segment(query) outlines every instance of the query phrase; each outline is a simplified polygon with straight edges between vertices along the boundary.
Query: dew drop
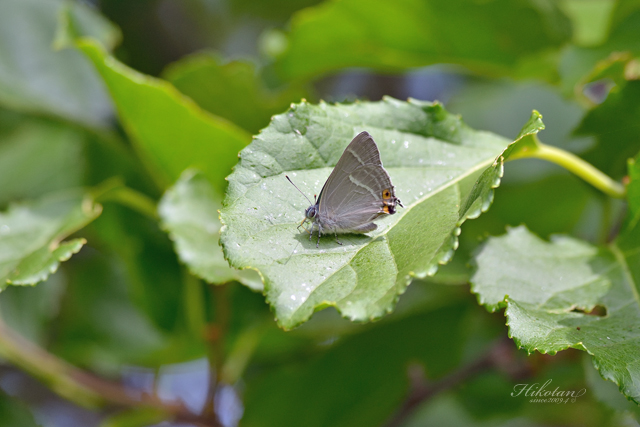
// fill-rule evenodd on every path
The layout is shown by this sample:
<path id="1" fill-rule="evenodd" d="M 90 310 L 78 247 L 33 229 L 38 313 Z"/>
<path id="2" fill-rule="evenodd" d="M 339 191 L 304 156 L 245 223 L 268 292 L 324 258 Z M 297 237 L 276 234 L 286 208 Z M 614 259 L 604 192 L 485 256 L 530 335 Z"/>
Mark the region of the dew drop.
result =
<path id="1" fill-rule="evenodd" d="M 409 144 L 409 141 L 404 141 L 404 147 L 407 148 L 408 148 Z"/>
<path id="2" fill-rule="evenodd" d="M 296 296 L 295 295 L 291 295 L 291 299 L 295 301 L 296 300 Z"/>

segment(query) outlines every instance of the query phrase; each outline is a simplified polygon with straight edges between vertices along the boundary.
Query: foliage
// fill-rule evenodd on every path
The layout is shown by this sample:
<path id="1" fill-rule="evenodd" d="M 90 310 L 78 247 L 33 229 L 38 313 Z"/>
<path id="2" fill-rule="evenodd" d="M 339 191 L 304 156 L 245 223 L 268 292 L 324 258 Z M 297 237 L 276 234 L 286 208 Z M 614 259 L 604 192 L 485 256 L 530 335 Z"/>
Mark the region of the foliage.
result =
<path id="1" fill-rule="evenodd" d="M 622 425 L 639 420 L 640 230 L 640 64 L 640 7 L 628 0 L 522 0 L 512 1 L 352 0 L 136 2 L 101 1 L 97 7 L 63 0 L 6 0 L 0 3 L 0 315 L 0 421 L 9 425 L 58 425 L 56 407 L 74 408 L 64 424 L 117 426 L 170 425 L 252 426 L 497 425 Z M 351 138 L 364 129 L 372 134 L 404 208 L 378 222 L 378 230 L 363 235 L 322 236 L 318 246 L 297 228 L 309 203 L 284 177 L 288 174 L 307 197 L 318 193 Z M 535 403 L 513 393 L 518 384 L 542 384 L 550 378 L 560 390 L 588 390 L 585 395 L 566 405 Z M 443 81 L 445 102 L 410 97 Z M 22 370 L 75 406 L 47 394 L 40 401 Z"/>

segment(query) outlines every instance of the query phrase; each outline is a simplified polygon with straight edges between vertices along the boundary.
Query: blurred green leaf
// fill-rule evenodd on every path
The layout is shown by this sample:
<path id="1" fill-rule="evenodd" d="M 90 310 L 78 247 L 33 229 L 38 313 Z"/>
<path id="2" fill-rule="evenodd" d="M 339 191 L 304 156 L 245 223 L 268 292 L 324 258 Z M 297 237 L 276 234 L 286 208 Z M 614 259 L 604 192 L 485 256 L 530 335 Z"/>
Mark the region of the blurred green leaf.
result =
<path id="1" fill-rule="evenodd" d="M 123 366 L 141 363 L 165 344 L 163 334 L 152 324 L 144 313 L 132 303 L 131 289 L 135 289 L 121 261 L 110 253 L 101 253 L 88 246 L 80 255 L 63 266 L 67 281 L 66 290 L 59 314 L 55 322 L 55 332 L 49 345 L 51 351 L 71 363 L 94 370 L 98 373 L 119 376 Z M 170 298 L 170 295 L 164 294 L 163 298 Z M 163 363 L 162 359 L 155 363 Z"/>
<path id="2" fill-rule="evenodd" d="M 2 313 L 2 320 L 13 330 L 30 341 L 44 346 L 49 338 L 48 334 L 51 323 L 57 317 L 64 294 L 66 283 L 66 278 L 63 271 L 59 271 L 55 274 L 49 276 L 47 280 L 38 286 L 10 286 L 3 291 L 0 297 L 0 313 Z"/>
<path id="3" fill-rule="evenodd" d="M 466 219 L 477 217 L 490 206 L 494 189 L 500 182 L 503 158 L 533 142 L 530 136 L 544 127 L 537 112 L 522 131 L 521 138 L 496 159 L 509 143 L 497 135 L 472 130 L 440 105 L 412 100 L 408 103 L 388 98 L 380 102 L 330 106 L 323 103 L 316 106 L 305 103 L 293 106 L 289 112 L 275 117 L 271 124 L 241 154 L 240 162 L 229 179 L 230 185 L 221 215 L 223 224 L 221 240 L 226 256 L 235 268 L 256 268 L 264 278 L 266 299 L 274 308 L 279 324 L 287 330 L 307 320 L 315 310 L 332 305 L 351 320 L 372 320 L 390 311 L 413 277 L 424 277 L 435 273 L 439 263 L 447 263 L 456 247 L 459 227 Z M 346 146 L 357 133 L 368 130 L 377 142 L 383 161 L 406 208 L 379 221 L 379 229 L 367 235 L 345 235 L 339 247 L 332 236 L 323 238 L 319 247 L 295 229 L 307 205 L 303 197 L 284 178 L 287 171 L 305 194 L 317 194 Z"/>
<path id="4" fill-rule="evenodd" d="M 630 182 L 627 186 L 627 196 L 630 213 L 629 217 L 631 223 L 628 225 L 635 228 L 640 220 L 640 154 L 634 159 L 629 159 L 628 163 L 629 177 Z"/>
<path id="5" fill-rule="evenodd" d="M 39 427 L 40 425 L 35 420 L 28 406 L 17 400 L 8 396 L 0 391 L 0 419 L 3 427 Z"/>
<path id="6" fill-rule="evenodd" d="M 409 386 L 408 369 L 410 365 L 423 367 L 428 380 L 436 380 L 455 368 L 459 362 L 465 331 L 464 315 L 472 306 L 458 303 L 396 321 L 379 324 L 360 334 L 338 338 L 337 342 L 327 345 L 325 352 L 321 347 L 315 350 L 316 356 L 305 362 L 298 359 L 248 381 L 245 402 L 246 408 L 242 423 L 245 427 L 261 427 L 291 425 L 349 427 L 379 425 L 384 420 L 390 417 L 406 395 Z M 275 384 L 278 392 L 274 392 Z"/>
<path id="7" fill-rule="evenodd" d="M 183 286 L 183 272 L 180 267 L 168 236 L 158 226 L 157 221 L 114 203 L 105 203 L 104 213 L 86 229 L 87 236 L 91 238 L 92 245 L 116 265 L 110 267 L 117 271 L 127 285 L 128 296 L 137 307 L 143 310 L 158 328 L 167 331 L 175 331 L 180 322 Z"/>
<path id="8" fill-rule="evenodd" d="M 215 194 L 211 185 L 202 174 L 193 170 L 187 170 L 182 175 L 178 182 L 166 192 L 161 201 L 158 208 L 162 221 L 162 225 L 169 233 L 179 257 L 189 268 L 191 272 L 212 284 L 222 284 L 234 280 L 238 281 L 255 290 L 263 290 L 262 282 L 258 274 L 252 270 L 236 270 L 230 267 L 228 262 L 224 258 L 222 251 L 219 245 L 219 233 L 221 225 L 217 214 L 222 205 L 221 198 Z"/>
<path id="9" fill-rule="evenodd" d="M 231 123 L 202 111 L 195 103 L 181 94 L 171 85 L 165 81 L 140 74 L 114 59 L 95 40 L 84 38 L 77 40 L 77 45 L 93 63 L 105 82 L 116 105 L 120 117 L 141 159 L 162 187 L 166 187 L 175 181 L 186 168 L 195 167 L 202 171 L 212 183 L 219 194 L 223 193 L 225 185 L 224 179 L 237 159 L 237 153 L 249 140 L 249 135 Z"/>
<path id="10" fill-rule="evenodd" d="M 640 80 L 626 82 L 625 86 L 611 92 L 603 103 L 589 111 L 575 131 L 576 135 L 593 135 L 599 143 L 591 149 L 581 155 L 586 161 L 614 178 L 618 179 L 626 174 L 627 160 L 640 151 L 640 128 L 637 123 L 640 116 Z"/>
<path id="11" fill-rule="evenodd" d="M 613 11 L 616 5 L 620 1 L 612 0 L 592 0 L 588 1 L 578 0 L 562 0 L 558 4 L 571 20 L 573 31 L 573 44 L 580 46 L 593 46 L 602 43 L 607 37 Z"/>
<path id="12" fill-rule="evenodd" d="M 117 29 L 90 8 L 78 2 L 67 2 L 63 0 L 3 0 L 0 4 L 0 104 L 25 112 L 44 113 L 94 127 L 107 127 L 112 115 L 112 107 L 101 83 L 92 67 L 82 55 L 74 51 L 55 51 L 53 45 L 59 14 L 66 8 L 78 27 L 85 28 L 109 46 L 115 44 L 119 36 Z"/>
<path id="13" fill-rule="evenodd" d="M 217 55 L 205 53 L 191 56 L 170 65 L 163 74 L 164 78 L 170 82 L 180 91 L 191 98 L 202 108 L 218 116 L 226 119 L 254 134 L 268 125 L 272 116 L 287 109 L 292 102 L 298 102 L 307 95 L 301 87 L 291 86 L 283 90 L 269 90 L 265 85 L 254 64 L 248 61 L 237 60 L 224 63 Z"/>
<path id="14" fill-rule="evenodd" d="M 640 8 L 635 0 L 619 0 L 613 12 L 608 36 L 604 42 L 594 47 L 588 47 L 570 46 L 564 51 L 560 60 L 558 70 L 561 77 L 562 90 L 568 95 L 574 96 L 579 98 L 583 96 L 581 84 L 586 76 L 592 73 L 598 66 L 599 62 L 603 61 L 613 53 L 628 52 L 634 55 L 640 54 Z"/>
<path id="15" fill-rule="evenodd" d="M 472 279 L 472 291 L 478 295 L 479 302 L 492 311 L 505 306 L 509 334 L 519 346 L 530 352 L 537 351 L 551 354 L 570 348 L 585 350 L 594 357 L 594 363 L 604 378 L 616 383 L 622 393 L 637 403 L 640 399 L 640 369 L 635 355 L 640 351 L 638 285 L 640 281 L 640 257 L 638 233 L 633 231 L 621 236 L 607 248 L 599 249 L 581 241 L 567 237 L 557 236 L 549 243 L 543 241 L 523 227 L 510 229 L 505 236 L 490 238 L 476 257 L 478 268 Z M 597 305 L 606 308 L 606 316 L 588 315 Z"/>
<path id="16" fill-rule="evenodd" d="M 15 199 L 36 198 L 53 191 L 82 186 L 85 169 L 85 160 L 83 156 L 84 136 L 81 132 L 66 125 L 48 120 L 31 118 L 20 120 L 16 128 L 9 133 L 0 136 L 0 206 Z"/>
<path id="17" fill-rule="evenodd" d="M 538 57 L 546 51 L 557 49 L 571 37 L 570 22 L 552 1 L 504 0 L 481 2 L 466 0 L 446 1 L 404 0 L 392 3 L 381 0 L 341 0 L 322 4 L 299 12 L 293 16 L 289 36 L 283 52 L 271 52 L 277 56 L 276 66 L 281 75 L 287 80 L 304 79 L 350 67 L 371 67 L 383 71 L 396 71 L 438 63 L 460 64 L 479 72 L 494 75 L 512 74 L 517 71 L 520 62 L 532 56 Z"/>
<path id="18" fill-rule="evenodd" d="M 100 215 L 101 207 L 87 197 L 77 193 L 70 193 L 45 198 L 32 202 L 11 205 L 6 213 L 0 213 L 0 291 L 9 284 L 22 285 L 32 285 L 44 280 L 58 268 L 59 262 L 69 259 L 73 253 L 77 253 L 85 242 L 85 239 L 75 239 L 65 242 L 60 241 Z"/>
<path id="19" fill-rule="evenodd" d="M 265 19 L 276 20 L 287 20 L 292 14 L 298 10 L 318 4 L 322 0 L 271 0 L 267 2 L 260 0 L 229 0 L 229 4 L 233 12 L 238 15 L 249 14 L 253 16 L 259 16 Z"/>

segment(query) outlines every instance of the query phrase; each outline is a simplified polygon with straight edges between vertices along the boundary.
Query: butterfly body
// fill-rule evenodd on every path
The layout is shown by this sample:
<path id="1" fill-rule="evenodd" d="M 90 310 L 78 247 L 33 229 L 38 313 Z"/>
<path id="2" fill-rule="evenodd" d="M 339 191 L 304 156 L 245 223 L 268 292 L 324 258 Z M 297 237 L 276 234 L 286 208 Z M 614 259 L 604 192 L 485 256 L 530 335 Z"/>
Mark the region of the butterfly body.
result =
<path id="1" fill-rule="evenodd" d="M 378 227 L 373 221 L 384 215 L 395 214 L 397 205 L 403 206 L 400 200 L 395 196 L 394 189 L 388 174 L 382 165 L 378 148 L 372 137 L 366 132 L 360 132 L 347 147 L 326 182 L 315 203 L 305 210 L 305 221 L 311 221 L 310 239 L 315 227 L 318 231 L 318 247 L 319 237 L 323 234 L 366 233 L 374 230 Z"/>

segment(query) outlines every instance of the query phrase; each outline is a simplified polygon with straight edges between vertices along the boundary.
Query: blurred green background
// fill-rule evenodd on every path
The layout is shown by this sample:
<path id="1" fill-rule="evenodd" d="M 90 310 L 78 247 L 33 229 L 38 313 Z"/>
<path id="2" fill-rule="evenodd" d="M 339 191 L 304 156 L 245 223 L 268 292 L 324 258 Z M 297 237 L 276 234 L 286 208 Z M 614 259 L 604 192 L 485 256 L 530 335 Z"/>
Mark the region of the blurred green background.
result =
<path id="1" fill-rule="evenodd" d="M 0 0 L 0 207 L 79 187 L 92 189 L 104 207 L 101 215 L 80 232 L 89 243 L 45 282 L 35 286 L 10 286 L 0 294 L 0 313 L 8 326 L 66 362 L 166 400 L 181 399 L 189 409 L 201 413 L 214 399 L 220 426 L 245 426 L 558 426 L 637 425 L 637 409 L 597 374 L 586 354 L 571 350 L 555 356 L 522 353 L 507 339 L 502 313 L 488 314 L 469 292 L 469 256 L 486 236 L 502 234 L 506 226 L 524 224 L 541 237 L 563 232 L 596 243 L 604 243 L 621 220 L 623 206 L 557 166 L 535 159 L 506 164 L 505 177 L 489 213 L 464 225 L 456 257 L 432 279 L 413 282 L 392 315 L 371 324 L 352 324 L 330 309 L 315 314 L 311 321 L 288 333 L 277 328 L 263 296 L 234 281 L 214 288 L 194 276 L 179 262 L 171 241 L 153 216 L 127 202 L 123 192 L 108 193 L 109 186 L 123 185 L 155 203 L 176 177 L 155 170 L 141 141 L 153 132 L 166 135 L 167 144 L 189 151 L 188 140 L 167 130 L 174 113 L 152 89 L 160 77 L 214 116 L 220 131 L 240 147 L 293 102 L 378 100 L 384 95 L 440 101 L 472 127 L 514 138 L 534 108 L 543 114 L 547 130 L 540 134 L 542 141 L 577 154 L 617 180 L 624 178 L 627 159 L 640 151 L 640 66 L 640 2 L 632 0 L 396 0 L 338 0 L 111 0 L 76 2 L 57 0 Z M 0 426 L 195 426 L 188 420 L 165 420 L 155 412 L 119 407 L 88 409 L 63 399 L 10 363 L 0 363 Z M 115 78 L 97 70 L 95 57 L 65 45 L 61 21 L 71 20 L 71 33 L 94 36 L 121 63 L 142 74 L 127 71 L 127 78 L 150 85 L 114 93 Z M 515 384 L 543 382 L 550 378 L 562 389 L 589 391 L 573 404 L 540 406 L 511 396 Z M 442 392 L 424 400 L 397 423 L 393 417 L 423 378 L 446 385 Z M 468 372 L 463 370 L 488 352 L 488 363 Z M 212 164 L 212 174 L 228 175 L 231 165 Z M 213 185 L 221 193 L 222 178 Z M 459 381 L 451 374 L 467 372 Z"/>

